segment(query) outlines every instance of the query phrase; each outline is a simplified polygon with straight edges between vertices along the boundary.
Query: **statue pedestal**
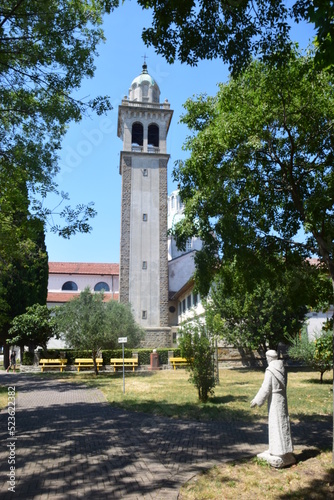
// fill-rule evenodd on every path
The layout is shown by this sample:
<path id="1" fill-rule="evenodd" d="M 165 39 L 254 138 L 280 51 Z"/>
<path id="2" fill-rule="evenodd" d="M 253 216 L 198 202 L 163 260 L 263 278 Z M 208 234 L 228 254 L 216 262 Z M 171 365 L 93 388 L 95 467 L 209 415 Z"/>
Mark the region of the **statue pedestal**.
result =
<path id="1" fill-rule="evenodd" d="M 288 453 L 284 455 L 279 456 L 271 455 L 268 450 L 258 454 L 257 457 L 268 462 L 272 467 L 277 468 L 282 468 L 290 466 L 296 463 L 296 459 L 292 453 Z"/>

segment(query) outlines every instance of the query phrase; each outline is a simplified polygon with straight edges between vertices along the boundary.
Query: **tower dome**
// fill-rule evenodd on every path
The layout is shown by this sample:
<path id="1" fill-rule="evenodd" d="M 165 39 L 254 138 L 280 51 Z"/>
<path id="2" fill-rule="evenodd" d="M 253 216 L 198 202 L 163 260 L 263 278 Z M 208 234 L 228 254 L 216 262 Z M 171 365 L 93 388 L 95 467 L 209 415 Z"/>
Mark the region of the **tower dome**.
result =
<path id="1" fill-rule="evenodd" d="M 147 71 L 147 65 L 145 61 L 142 67 L 142 73 L 138 76 L 132 81 L 131 86 L 129 90 L 129 100 L 132 101 L 144 102 L 153 103 L 159 103 L 160 97 L 160 90 L 158 85 L 153 78 Z"/>

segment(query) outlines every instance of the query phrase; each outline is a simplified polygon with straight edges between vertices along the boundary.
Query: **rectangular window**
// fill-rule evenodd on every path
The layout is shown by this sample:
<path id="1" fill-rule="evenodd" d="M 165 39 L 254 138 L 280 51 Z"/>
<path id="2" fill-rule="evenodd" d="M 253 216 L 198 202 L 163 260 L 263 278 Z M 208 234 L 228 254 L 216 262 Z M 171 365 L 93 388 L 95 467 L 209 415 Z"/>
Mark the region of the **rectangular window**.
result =
<path id="1" fill-rule="evenodd" d="M 144 310 L 142 312 L 142 319 L 147 319 L 147 312 L 148 311 Z"/>
<path id="2" fill-rule="evenodd" d="M 187 309 L 190 309 L 191 307 L 191 295 L 188 295 L 187 300 Z"/>
<path id="3" fill-rule="evenodd" d="M 192 247 L 192 239 L 188 239 L 186 242 L 186 250 L 187 252 L 191 251 Z"/>
<path id="4" fill-rule="evenodd" d="M 186 301 L 187 300 L 183 299 L 182 304 L 182 312 L 185 313 L 186 309 Z"/>
<path id="5" fill-rule="evenodd" d="M 179 304 L 179 308 L 178 306 L 179 311 L 179 315 L 181 315 L 182 311 L 182 305 L 180 301 Z"/>
<path id="6" fill-rule="evenodd" d="M 143 221 L 147 221 L 148 219 L 148 215 L 145 213 L 143 213 L 143 218 L 142 219 Z"/>
<path id="7" fill-rule="evenodd" d="M 195 308 L 198 302 L 198 295 L 197 293 L 193 293 L 193 305 Z"/>
<path id="8" fill-rule="evenodd" d="M 146 271 L 147 267 L 147 261 L 143 261 L 142 264 L 142 269 L 145 269 Z"/>

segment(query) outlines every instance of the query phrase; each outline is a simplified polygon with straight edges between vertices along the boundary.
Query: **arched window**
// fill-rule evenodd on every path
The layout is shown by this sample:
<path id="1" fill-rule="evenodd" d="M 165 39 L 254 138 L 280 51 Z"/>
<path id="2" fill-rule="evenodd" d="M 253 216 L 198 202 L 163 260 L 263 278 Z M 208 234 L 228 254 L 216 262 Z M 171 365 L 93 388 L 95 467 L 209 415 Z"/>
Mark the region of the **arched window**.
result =
<path id="1" fill-rule="evenodd" d="M 62 290 L 67 291 L 77 291 L 78 289 L 78 287 L 76 283 L 72 281 L 68 281 L 64 283 L 62 287 Z"/>
<path id="2" fill-rule="evenodd" d="M 132 126 L 132 144 L 143 146 L 143 125 L 140 123 L 138 122 L 134 122 Z"/>
<path id="3" fill-rule="evenodd" d="M 98 282 L 94 287 L 94 291 L 98 292 L 102 291 L 109 292 L 110 290 L 110 288 L 108 284 L 104 282 Z"/>
<path id="4" fill-rule="evenodd" d="M 155 147 L 159 147 L 159 128 L 156 124 L 152 124 L 148 126 L 148 145 L 151 146 Z"/>

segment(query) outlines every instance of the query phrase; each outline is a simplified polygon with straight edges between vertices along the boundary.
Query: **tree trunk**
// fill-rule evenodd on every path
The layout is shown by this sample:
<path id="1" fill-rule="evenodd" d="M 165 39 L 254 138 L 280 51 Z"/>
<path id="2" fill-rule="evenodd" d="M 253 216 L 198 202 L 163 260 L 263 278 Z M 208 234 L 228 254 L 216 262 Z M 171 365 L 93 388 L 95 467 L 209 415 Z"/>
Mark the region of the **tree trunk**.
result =
<path id="1" fill-rule="evenodd" d="M 333 313 L 333 331 L 332 338 L 333 356 L 333 398 L 333 411 L 334 409 L 334 311 Z M 332 453 L 332 462 L 334 465 L 334 412 L 333 414 L 333 434 Z M 332 278 L 333 292 L 333 305 L 334 303 L 334 278 Z"/>
<path id="2" fill-rule="evenodd" d="M 4 351 L 3 356 L 4 356 L 3 360 L 4 365 L 4 369 L 7 369 L 9 366 L 9 345 L 6 343 L 4 343 Z"/>
<path id="3" fill-rule="evenodd" d="M 95 374 L 97 377 L 98 373 L 97 363 L 96 361 L 97 353 L 94 352 L 92 355 L 94 367 Z"/>
<path id="4" fill-rule="evenodd" d="M 24 351 L 24 346 L 20 346 L 19 349 L 20 347 L 20 361 L 22 364 Z"/>

